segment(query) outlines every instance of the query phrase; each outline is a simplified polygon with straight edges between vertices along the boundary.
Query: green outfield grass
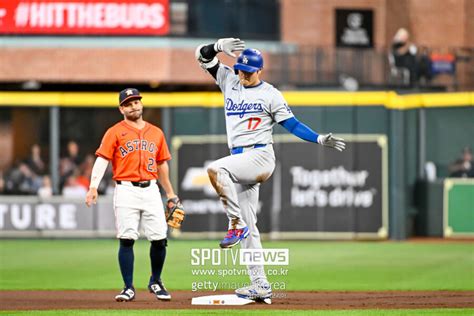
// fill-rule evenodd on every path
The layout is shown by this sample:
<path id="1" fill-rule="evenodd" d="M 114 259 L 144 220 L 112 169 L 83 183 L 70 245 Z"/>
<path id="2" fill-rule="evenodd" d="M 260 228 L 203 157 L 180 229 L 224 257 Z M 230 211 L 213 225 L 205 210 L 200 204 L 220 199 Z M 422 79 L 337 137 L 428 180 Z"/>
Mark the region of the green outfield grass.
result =
<path id="1" fill-rule="evenodd" d="M 265 242 L 264 248 L 288 248 L 290 252 L 290 261 L 287 267 L 268 267 L 280 275 L 269 277 L 270 281 L 285 287 L 280 290 L 342 290 L 346 291 L 409 290 L 474 290 L 474 243 L 439 243 L 385 242 L 293 242 Z M 119 289 L 122 285 L 117 260 L 118 241 L 114 240 L 1 240 L 0 245 L 0 290 L 46 289 Z M 223 265 L 223 258 L 220 266 L 207 265 L 204 267 L 191 265 L 191 248 L 217 248 L 217 241 L 186 241 L 170 240 L 166 264 L 163 274 L 163 279 L 170 290 L 189 290 L 200 282 L 214 282 L 219 284 L 218 289 L 230 289 L 233 283 L 238 285 L 248 280 L 248 276 L 226 276 L 193 275 L 192 269 L 209 271 L 228 270 L 246 271 L 244 266 Z M 150 268 L 148 256 L 149 242 L 140 239 L 135 245 L 135 287 L 146 288 Z M 288 269 L 287 275 L 282 275 L 282 269 Z"/>
<path id="2" fill-rule="evenodd" d="M 255 315 L 289 315 L 293 316 L 300 315 L 308 315 L 321 316 L 325 315 L 332 316 L 380 316 L 422 315 L 438 316 L 453 315 L 473 315 L 474 309 L 415 309 L 385 310 L 336 310 L 330 311 L 326 310 L 316 311 L 299 311 L 271 310 L 223 310 L 160 310 L 156 311 L 150 310 L 143 310 L 139 311 L 133 310 L 109 310 L 105 311 L 87 310 L 72 310 L 50 311 L 30 311 L 0 312 L 0 315 L 30 315 L 33 313 L 40 316 L 56 316 L 60 315 L 77 316 L 103 316 L 107 315 L 118 316 L 133 316 L 156 315 L 176 316 L 185 315 L 236 315 L 240 316 Z"/>

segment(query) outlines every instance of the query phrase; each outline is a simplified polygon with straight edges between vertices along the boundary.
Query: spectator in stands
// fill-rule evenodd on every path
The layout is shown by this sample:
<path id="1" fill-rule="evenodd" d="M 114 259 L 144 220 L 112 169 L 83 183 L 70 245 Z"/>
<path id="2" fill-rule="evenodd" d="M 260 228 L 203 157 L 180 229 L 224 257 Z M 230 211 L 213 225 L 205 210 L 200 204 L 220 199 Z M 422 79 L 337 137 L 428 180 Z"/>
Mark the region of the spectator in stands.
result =
<path id="1" fill-rule="evenodd" d="M 467 147 L 463 148 L 461 157 L 455 161 L 451 164 L 449 166 L 450 177 L 474 177 L 474 163 L 471 148 Z"/>
<path id="2" fill-rule="evenodd" d="M 0 171 L 0 193 L 3 193 L 5 189 L 5 183 L 3 175 L 3 171 L 1 169 Z"/>
<path id="3" fill-rule="evenodd" d="M 39 197 L 44 198 L 48 198 L 52 196 L 53 195 L 53 191 L 51 178 L 48 175 L 44 175 L 42 178 L 42 186 L 39 188 L 37 193 Z"/>
<path id="4" fill-rule="evenodd" d="M 95 157 L 91 154 L 87 154 L 83 162 L 81 164 L 78 169 L 78 173 L 77 182 L 83 186 L 88 190 L 89 189 L 91 173 L 92 173 L 92 168 L 95 161 Z"/>
<path id="5" fill-rule="evenodd" d="M 62 195 L 65 197 L 74 198 L 85 198 L 85 197 L 87 193 L 87 189 L 77 181 L 77 176 L 78 175 L 74 174 L 67 177 L 62 191 Z"/>
<path id="6" fill-rule="evenodd" d="M 81 160 L 79 152 L 79 145 L 74 141 L 69 141 L 67 145 L 68 157 L 70 159 L 77 165 L 81 164 Z"/>
<path id="7" fill-rule="evenodd" d="M 41 149 L 39 145 L 38 144 L 34 144 L 31 148 L 31 156 L 25 160 L 26 165 L 30 168 L 30 170 L 36 174 L 37 175 L 41 175 L 45 174 L 46 168 L 45 169 L 45 164 L 42 159 L 41 156 Z"/>
<path id="8" fill-rule="evenodd" d="M 67 152 L 66 156 L 62 157 L 60 161 L 60 186 L 64 188 L 67 178 L 74 174 L 81 162 L 79 154 L 79 147 L 76 142 L 71 140 L 67 145 Z"/>
<path id="9" fill-rule="evenodd" d="M 39 177 L 30 169 L 26 163 L 20 162 L 13 168 L 9 171 L 6 177 L 5 186 L 6 192 L 10 194 L 36 194 L 42 182 L 41 177 Z"/>
<path id="10" fill-rule="evenodd" d="M 409 32 L 404 28 L 400 28 L 396 33 L 393 39 L 391 49 L 395 62 L 395 66 L 398 68 L 403 68 L 408 69 L 409 73 L 410 85 L 413 86 L 417 84 L 419 79 L 422 77 L 428 81 L 431 80 L 430 69 L 430 61 L 425 51 L 421 54 L 418 55 L 418 48 L 410 40 Z"/>
<path id="11" fill-rule="evenodd" d="M 84 160 L 81 164 L 77 170 L 78 171 L 78 175 L 76 180 L 80 185 L 84 186 L 87 190 L 89 189 L 90 181 L 92 170 L 95 160 L 95 156 L 91 154 L 87 154 L 84 159 Z M 105 194 L 111 181 L 112 177 L 112 167 L 110 163 L 104 175 L 104 177 L 100 184 L 97 191 L 101 194 Z M 115 189 L 115 182 L 113 182 L 113 186 Z"/>

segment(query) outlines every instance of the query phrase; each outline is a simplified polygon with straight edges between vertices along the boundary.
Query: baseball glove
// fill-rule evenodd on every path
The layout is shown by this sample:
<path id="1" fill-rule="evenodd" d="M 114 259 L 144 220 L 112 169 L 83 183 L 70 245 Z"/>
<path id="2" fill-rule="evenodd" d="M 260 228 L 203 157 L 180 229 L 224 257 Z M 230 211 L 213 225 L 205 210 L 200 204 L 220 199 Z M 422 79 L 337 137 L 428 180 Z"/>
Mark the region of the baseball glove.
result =
<path id="1" fill-rule="evenodd" d="M 168 226 L 172 227 L 173 228 L 178 229 L 181 227 L 181 223 L 183 222 L 185 217 L 185 213 L 184 208 L 179 198 L 175 197 L 167 200 L 166 211 L 165 213 L 166 219 Z"/>

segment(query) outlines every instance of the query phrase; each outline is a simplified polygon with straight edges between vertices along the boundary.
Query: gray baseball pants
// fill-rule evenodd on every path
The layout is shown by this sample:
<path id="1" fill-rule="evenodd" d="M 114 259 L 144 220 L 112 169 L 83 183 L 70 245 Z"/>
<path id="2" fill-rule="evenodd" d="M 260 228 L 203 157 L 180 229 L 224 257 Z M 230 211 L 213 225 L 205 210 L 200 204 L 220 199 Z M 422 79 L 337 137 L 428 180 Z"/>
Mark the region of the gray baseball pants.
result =
<path id="1" fill-rule="evenodd" d="M 260 184 L 270 178 L 275 168 L 275 157 L 272 145 L 269 144 L 264 147 L 259 148 L 245 147 L 242 153 L 224 157 L 212 163 L 208 166 L 208 172 L 210 179 L 220 198 L 229 219 L 229 229 L 241 228 L 247 226 L 249 230 L 249 235 L 246 239 L 242 240 L 241 244 L 244 249 L 262 249 L 259 231 L 257 225 L 257 210 L 259 203 L 259 190 Z M 253 283 L 257 281 L 266 281 L 266 278 L 263 266 L 259 265 L 249 265 L 248 270 L 250 278 Z"/>

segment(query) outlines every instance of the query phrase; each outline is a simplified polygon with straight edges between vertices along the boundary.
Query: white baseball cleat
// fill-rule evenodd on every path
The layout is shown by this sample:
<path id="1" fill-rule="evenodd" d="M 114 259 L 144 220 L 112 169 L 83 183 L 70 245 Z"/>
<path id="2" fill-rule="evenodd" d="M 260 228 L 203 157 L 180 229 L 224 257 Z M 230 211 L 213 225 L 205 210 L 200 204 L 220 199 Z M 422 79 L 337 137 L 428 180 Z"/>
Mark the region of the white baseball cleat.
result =
<path id="1" fill-rule="evenodd" d="M 270 284 L 267 282 L 258 282 L 246 287 L 240 288 L 235 290 L 236 295 L 239 297 L 248 299 L 253 300 L 263 301 L 268 304 L 271 304 L 272 293 Z"/>
<path id="2" fill-rule="evenodd" d="M 126 302 L 131 301 L 135 299 L 135 290 L 132 286 L 132 288 L 124 288 L 121 292 L 121 293 L 114 297 L 117 302 Z"/>
<path id="3" fill-rule="evenodd" d="M 171 296 L 160 279 L 155 283 L 149 284 L 148 288 L 150 292 L 150 293 L 154 293 L 159 300 L 164 300 L 166 301 L 171 300 Z"/>

